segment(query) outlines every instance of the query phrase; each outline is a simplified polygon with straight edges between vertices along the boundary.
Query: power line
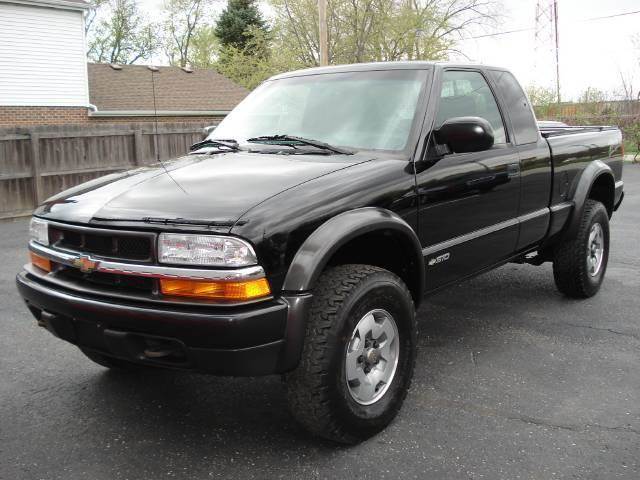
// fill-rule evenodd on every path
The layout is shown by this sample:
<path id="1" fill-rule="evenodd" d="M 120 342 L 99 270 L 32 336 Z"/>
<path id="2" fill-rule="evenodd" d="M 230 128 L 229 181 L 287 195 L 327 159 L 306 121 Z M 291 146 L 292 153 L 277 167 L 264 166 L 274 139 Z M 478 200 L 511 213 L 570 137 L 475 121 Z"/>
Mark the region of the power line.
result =
<path id="1" fill-rule="evenodd" d="M 510 34 L 517 33 L 534 30 L 536 28 L 531 27 L 525 28 L 507 31 L 480 35 L 469 37 L 463 38 L 462 40 L 478 39 L 480 38 L 491 37 Z M 577 21 L 578 22 L 567 22 L 570 23 L 574 23 L 585 22 L 618 17 L 630 15 L 639 14 L 640 10 L 636 11 L 633 11 L 610 15 L 589 18 Z"/>
<path id="2" fill-rule="evenodd" d="M 596 20 L 605 19 L 624 16 L 629 15 L 636 14 L 640 13 L 640 10 L 636 11 L 626 12 L 622 13 L 605 16 L 595 17 L 583 20 L 581 21 L 589 21 Z"/>
<path id="3" fill-rule="evenodd" d="M 475 36 L 463 38 L 463 40 L 474 39 L 489 37 L 504 35 L 534 30 L 534 28 L 522 28 L 524 29 L 520 29 L 508 31 L 492 33 L 490 34 L 486 34 Z"/>

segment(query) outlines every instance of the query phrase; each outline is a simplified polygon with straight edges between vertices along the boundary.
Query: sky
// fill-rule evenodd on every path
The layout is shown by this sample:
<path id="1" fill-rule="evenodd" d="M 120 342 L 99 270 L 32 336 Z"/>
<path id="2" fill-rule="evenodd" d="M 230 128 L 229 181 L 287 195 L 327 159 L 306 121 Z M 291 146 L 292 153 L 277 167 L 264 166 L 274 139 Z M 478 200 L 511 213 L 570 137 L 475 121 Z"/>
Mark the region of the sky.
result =
<path id="1" fill-rule="evenodd" d="M 640 87 L 640 49 L 634 49 L 632 38 L 634 34 L 640 36 L 640 0 L 558 0 L 559 61 L 561 94 L 563 100 L 576 99 L 588 86 L 609 92 L 619 90 L 621 85 L 620 72 L 633 79 L 636 93 Z M 475 35 L 525 29 L 531 29 L 522 32 L 460 41 L 459 48 L 472 61 L 510 68 L 523 85 L 555 86 L 555 56 L 552 43 L 539 41 L 536 49 L 535 34 L 536 0 L 503 0 L 502 17 L 499 24 Z M 588 19 L 634 11 L 639 13 L 606 19 L 592 20 Z M 541 31 L 541 37 L 549 39 L 546 30 Z M 547 5 L 550 0 L 541 0 L 542 4 Z"/>
<path id="2" fill-rule="evenodd" d="M 632 40 L 634 34 L 640 37 L 640 0 L 558 0 L 559 59 L 561 96 L 563 100 L 577 99 L 588 86 L 612 93 L 621 90 L 620 73 L 632 79 L 635 91 L 640 90 L 640 49 L 635 49 Z M 510 68 L 523 85 L 555 87 L 555 59 L 550 28 L 540 29 L 541 38 L 548 40 L 535 42 L 535 21 L 537 0 L 498 0 L 500 17 L 496 25 L 473 32 L 468 32 L 465 36 L 477 36 L 515 30 L 527 30 L 514 33 L 461 40 L 457 47 L 466 56 L 453 58 Z M 163 0 L 140 0 L 141 6 L 151 18 L 156 16 Z M 606 19 L 588 20 L 596 17 L 614 15 L 634 11 L 639 13 Z M 219 0 L 214 3 L 214 10 L 220 12 L 227 3 L 223 0 Z M 263 5 L 263 11 L 267 17 L 270 9 Z M 540 4 L 547 5 L 552 0 L 540 0 Z"/>

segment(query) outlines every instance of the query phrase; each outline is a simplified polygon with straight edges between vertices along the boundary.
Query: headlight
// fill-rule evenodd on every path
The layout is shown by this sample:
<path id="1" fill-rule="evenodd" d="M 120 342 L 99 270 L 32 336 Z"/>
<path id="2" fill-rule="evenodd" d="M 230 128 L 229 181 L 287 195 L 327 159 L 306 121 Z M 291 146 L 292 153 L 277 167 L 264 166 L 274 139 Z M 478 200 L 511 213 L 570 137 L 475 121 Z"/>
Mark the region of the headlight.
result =
<path id="1" fill-rule="evenodd" d="M 158 240 L 158 252 L 159 262 L 171 264 L 216 266 L 227 267 L 237 267 L 257 264 L 257 259 L 254 251 L 250 244 L 238 238 L 212 235 L 161 233 Z"/>
<path id="2" fill-rule="evenodd" d="M 29 237 L 31 241 L 34 241 L 43 245 L 49 245 L 48 226 L 48 222 L 32 216 L 29 231 Z"/>

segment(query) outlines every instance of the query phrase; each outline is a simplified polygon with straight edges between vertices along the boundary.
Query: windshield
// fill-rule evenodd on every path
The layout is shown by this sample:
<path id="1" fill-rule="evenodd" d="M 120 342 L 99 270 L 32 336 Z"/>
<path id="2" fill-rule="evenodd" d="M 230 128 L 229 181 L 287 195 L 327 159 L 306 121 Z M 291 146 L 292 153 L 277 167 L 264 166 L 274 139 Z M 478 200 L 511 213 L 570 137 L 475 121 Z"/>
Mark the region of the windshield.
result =
<path id="1" fill-rule="evenodd" d="M 281 134 L 291 135 L 324 142 L 331 145 L 370 150 L 401 150 L 405 148 L 417 108 L 418 100 L 427 75 L 426 70 L 387 70 L 324 74 L 279 79 L 266 82 L 256 89 L 228 115 L 210 135 L 210 139 L 234 139 L 243 144 L 249 138 Z"/>

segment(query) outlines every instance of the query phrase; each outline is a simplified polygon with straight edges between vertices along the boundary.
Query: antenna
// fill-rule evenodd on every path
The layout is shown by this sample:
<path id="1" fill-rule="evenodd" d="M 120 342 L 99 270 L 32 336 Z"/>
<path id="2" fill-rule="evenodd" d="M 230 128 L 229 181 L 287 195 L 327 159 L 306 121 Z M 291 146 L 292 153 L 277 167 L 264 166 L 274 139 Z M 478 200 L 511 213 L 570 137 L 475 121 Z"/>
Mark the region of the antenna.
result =
<path id="1" fill-rule="evenodd" d="M 558 4 L 557 0 L 554 0 L 553 5 L 553 20 L 555 31 L 555 55 L 556 77 L 557 101 L 559 105 L 561 103 L 560 80 L 559 57 L 559 43 L 558 20 Z"/>
<path id="2" fill-rule="evenodd" d="M 152 83 L 152 90 L 154 113 L 154 148 L 156 155 L 156 161 L 162 163 L 164 168 L 164 164 L 160 161 L 160 155 L 158 145 L 158 124 L 157 105 L 156 101 L 155 80 L 155 73 L 160 70 L 154 66 L 148 66 L 149 70 L 151 71 Z"/>
<path id="3" fill-rule="evenodd" d="M 158 144 L 158 123 L 157 104 L 156 100 L 155 77 L 155 73 L 159 71 L 159 68 L 154 66 L 147 66 L 151 72 L 152 86 L 152 91 L 154 111 L 154 147 L 156 155 L 156 161 L 161 164 L 162 168 L 172 181 L 186 194 L 188 193 L 184 189 L 171 175 L 163 161 L 161 160 L 160 155 Z"/>

